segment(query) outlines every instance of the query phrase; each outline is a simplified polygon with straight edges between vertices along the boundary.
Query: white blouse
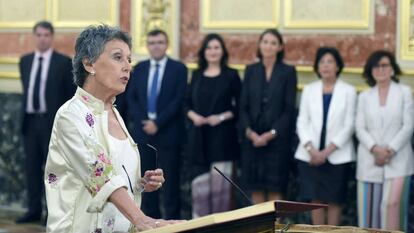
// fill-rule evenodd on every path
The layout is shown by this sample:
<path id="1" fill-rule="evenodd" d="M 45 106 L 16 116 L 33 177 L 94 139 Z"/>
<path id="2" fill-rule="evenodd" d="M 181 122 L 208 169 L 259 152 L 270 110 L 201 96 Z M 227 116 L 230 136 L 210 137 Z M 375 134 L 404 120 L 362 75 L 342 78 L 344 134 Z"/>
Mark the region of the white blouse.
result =
<path id="1" fill-rule="evenodd" d="M 117 171 L 123 178 L 128 185 L 128 193 L 133 199 L 133 192 L 130 190 L 135 190 L 136 182 L 131 182 L 137 180 L 138 165 L 139 167 L 138 159 L 134 150 L 134 149 L 129 142 L 128 138 L 121 140 L 114 137 L 110 135 L 109 139 L 115 149 L 114 159 L 116 159 L 123 170 Z M 115 217 L 114 228 L 114 232 L 127 232 L 130 226 L 130 221 L 117 209 L 115 209 L 116 214 Z"/>

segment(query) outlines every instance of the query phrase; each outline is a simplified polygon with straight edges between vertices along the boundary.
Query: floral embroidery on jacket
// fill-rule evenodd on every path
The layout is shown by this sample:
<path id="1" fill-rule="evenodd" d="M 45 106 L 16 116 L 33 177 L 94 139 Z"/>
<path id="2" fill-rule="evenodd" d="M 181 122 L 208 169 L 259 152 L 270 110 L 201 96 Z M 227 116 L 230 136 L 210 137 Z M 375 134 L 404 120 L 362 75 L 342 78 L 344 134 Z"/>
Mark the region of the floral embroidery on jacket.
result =
<path id="1" fill-rule="evenodd" d="M 87 113 L 85 118 L 86 120 L 86 121 L 90 127 L 93 127 L 94 123 L 94 121 L 93 117 L 91 113 Z"/>
<path id="2" fill-rule="evenodd" d="M 90 100 L 89 96 L 85 95 L 80 96 L 83 98 L 85 102 L 89 102 L 89 98 Z"/>
<path id="3" fill-rule="evenodd" d="M 94 116 L 89 112 L 85 112 L 86 116 L 85 119 L 90 128 L 85 128 L 88 132 L 84 136 L 84 140 L 88 147 L 91 148 L 92 152 L 96 157 L 92 158 L 89 162 L 89 170 L 90 170 L 87 187 L 93 198 L 98 193 L 105 184 L 109 181 L 112 176 L 116 175 L 113 166 L 110 155 L 106 153 L 104 148 L 100 142 L 99 142 L 93 127 L 94 123 L 95 125 Z"/>
<path id="4" fill-rule="evenodd" d="M 55 174 L 51 173 L 49 173 L 48 176 L 48 182 L 51 186 L 55 186 L 57 184 L 58 178 Z"/>
<path id="5" fill-rule="evenodd" d="M 115 220 L 116 219 L 111 218 L 109 219 L 107 219 L 106 223 L 105 223 L 107 227 L 108 227 L 112 228 L 114 224 Z"/>
<path id="6" fill-rule="evenodd" d="M 113 171 L 113 166 L 111 162 L 111 160 L 106 158 L 104 153 L 102 152 L 98 154 L 98 159 L 94 163 L 90 165 L 91 172 L 91 176 L 89 182 L 89 186 L 88 188 L 92 195 L 93 196 L 95 196 L 100 190 L 103 185 L 109 181 Z"/>

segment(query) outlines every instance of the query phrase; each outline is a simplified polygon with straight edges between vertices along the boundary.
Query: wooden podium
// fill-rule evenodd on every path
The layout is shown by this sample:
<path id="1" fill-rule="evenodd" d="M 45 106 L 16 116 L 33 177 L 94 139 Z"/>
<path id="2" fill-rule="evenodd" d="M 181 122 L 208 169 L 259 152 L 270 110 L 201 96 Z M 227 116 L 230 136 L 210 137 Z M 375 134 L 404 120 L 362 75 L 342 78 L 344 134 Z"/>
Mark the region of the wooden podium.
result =
<path id="1" fill-rule="evenodd" d="M 275 224 L 276 218 L 290 214 L 313 210 L 316 209 L 326 207 L 326 205 L 322 205 L 285 201 L 271 201 L 232 211 L 214 214 L 195 219 L 182 223 L 144 231 L 146 233 L 172 233 L 176 232 L 197 233 L 229 233 L 233 232 L 242 233 L 275 233 Z"/>

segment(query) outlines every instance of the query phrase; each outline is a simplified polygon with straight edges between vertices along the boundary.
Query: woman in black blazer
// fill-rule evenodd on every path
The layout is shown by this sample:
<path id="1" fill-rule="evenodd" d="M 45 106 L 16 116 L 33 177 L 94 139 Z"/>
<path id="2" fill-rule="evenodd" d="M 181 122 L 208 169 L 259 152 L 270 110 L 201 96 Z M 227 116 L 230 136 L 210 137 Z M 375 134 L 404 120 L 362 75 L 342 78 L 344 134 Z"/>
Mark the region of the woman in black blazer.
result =
<path id="1" fill-rule="evenodd" d="M 239 147 L 237 139 L 236 121 L 241 84 L 240 78 L 236 70 L 232 69 L 227 66 L 228 54 L 223 39 L 217 34 L 209 34 L 203 39 L 202 46 L 198 52 L 199 62 L 199 67 L 193 74 L 187 97 L 187 115 L 190 120 L 190 126 L 188 134 L 188 152 L 193 170 L 194 179 L 192 183 L 193 211 L 193 217 L 201 216 L 217 212 L 226 211 L 230 209 L 231 186 L 221 177 L 217 177 L 218 172 L 211 170 L 212 166 L 217 166 L 225 173 L 231 176 L 233 169 L 232 161 L 238 157 L 239 151 Z"/>
<path id="2" fill-rule="evenodd" d="M 258 57 L 260 61 L 246 67 L 240 102 L 240 123 L 243 136 L 242 157 L 242 173 L 247 187 L 252 193 L 253 203 L 259 203 L 268 200 L 281 199 L 286 190 L 287 185 L 291 150 L 291 140 L 293 132 L 297 77 L 295 67 L 283 63 L 284 47 L 282 36 L 276 29 L 267 29 L 261 35 L 259 40 Z"/>

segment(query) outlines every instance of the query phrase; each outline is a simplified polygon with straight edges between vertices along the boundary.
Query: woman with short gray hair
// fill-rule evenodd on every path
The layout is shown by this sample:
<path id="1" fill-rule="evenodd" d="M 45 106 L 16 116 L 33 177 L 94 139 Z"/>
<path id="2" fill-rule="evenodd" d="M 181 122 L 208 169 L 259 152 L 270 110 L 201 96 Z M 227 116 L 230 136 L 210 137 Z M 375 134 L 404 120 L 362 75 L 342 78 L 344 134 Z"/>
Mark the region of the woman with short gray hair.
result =
<path id="1" fill-rule="evenodd" d="M 79 36 L 76 42 L 73 63 L 74 80 L 78 88 L 73 98 L 65 103 L 56 114 L 49 147 L 49 152 L 45 169 L 45 182 L 48 210 L 47 232 L 133 232 L 137 230 L 151 229 L 172 223 L 164 220 L 156 220 L 146 216 L 140 209 L 141 195 L 143 191 L 150 192 L 159 189 L 164 181 L 163 173 L 161 169 L 146 171 L 144 177 L 140 178 L 140 159 L 136 144 L 129 134 L 121 117 L 113 104 L 116 96 L 124 91 L 130 77 L 131 65 L 131 40 L 129 35 L 116 28 L 103 25 L 87 27 Z"/>

